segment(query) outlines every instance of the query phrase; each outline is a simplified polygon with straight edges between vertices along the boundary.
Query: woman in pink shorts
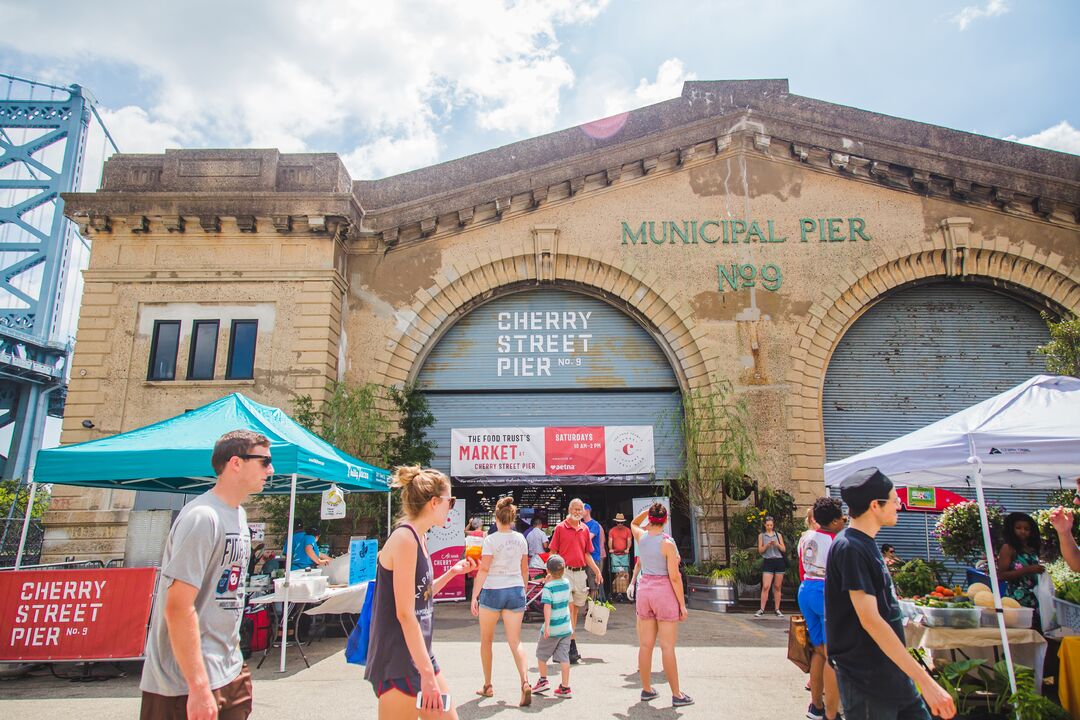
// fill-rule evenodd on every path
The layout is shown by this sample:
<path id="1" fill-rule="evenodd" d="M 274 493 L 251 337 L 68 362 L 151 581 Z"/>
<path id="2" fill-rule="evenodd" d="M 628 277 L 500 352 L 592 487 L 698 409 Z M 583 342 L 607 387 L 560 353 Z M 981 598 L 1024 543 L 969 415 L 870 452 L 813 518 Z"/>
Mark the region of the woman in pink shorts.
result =
<path id="1" fill-rule="evenodd" d="M 668 519 L 667 507 L 658 502 L 637 515 L 631 523 L 631 529 L 637 543 L 640 563 L 635 597 L 639 643 L 639 674 L 642 685 L 641 700 L 649 701 L 659 696 L 650 683 L 653 651 L 658 639 L 660 644 L 663 668 L 672 692 L 672 705 L 678 707 L 692 705 L 695 701 L 680 690 L 675 650 L 679 623 L 687 618 L 682 581 L 679 569 L 680 559 L 675 542 L 662 531 Z"/>

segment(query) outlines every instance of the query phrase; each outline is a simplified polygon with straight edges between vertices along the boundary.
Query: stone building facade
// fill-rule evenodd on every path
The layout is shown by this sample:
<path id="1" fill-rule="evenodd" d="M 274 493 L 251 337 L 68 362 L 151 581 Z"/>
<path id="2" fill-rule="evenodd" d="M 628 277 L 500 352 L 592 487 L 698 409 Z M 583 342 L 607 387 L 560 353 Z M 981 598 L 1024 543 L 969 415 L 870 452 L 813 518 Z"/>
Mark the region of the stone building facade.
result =
<path id="1" fill-rule="evenodd" d="M 1080 311 L 1080 158 L 791 95 L 786 81 L 687 82 L 680 97 L 622 115 L 382 180 L 352 181 L 336 154 L 281 154 L 273 150 L 179 150 L 157 155 L 118 155 L 109 160 L 98 192 L 66 196 L 66 211 L 92 241 L 62 440 L 68 444 L 132 429 L 239 390 L 262 402 L 287 407 L 295 392 L 321 399 L 331 379 L 397 385 L 417 380 L 429 355 L 448 331 L 477 308 L 511 294 L 553 289 L 582 294 L 616 307 L 648 332 L 667 359 L 683 394 L 726 379 L 748 403 L 759 447 L 758 480 L 790 491 L 802 505 L 822 492 L 827 430 L 823 402 L 829 365 L 846 332 L 869 310 L 897 293 L 933 283 L 984 288 L 1054 315 Z M 121 556 L 132 493 L 55 487 L 47 519 L 45 559 Z M 174 380 L 151 380 L 147 369 L 158 322 L 180 321 Z M 252 377 L 229 379 L 229 328 L 237 321 L 258 321 Z M 212 379 L 189 380 L 194 322 L 217 320 Z M 701 546 L 716 552 L 721 538 L 716 517 L 704 517 L 697 524 Z"/>

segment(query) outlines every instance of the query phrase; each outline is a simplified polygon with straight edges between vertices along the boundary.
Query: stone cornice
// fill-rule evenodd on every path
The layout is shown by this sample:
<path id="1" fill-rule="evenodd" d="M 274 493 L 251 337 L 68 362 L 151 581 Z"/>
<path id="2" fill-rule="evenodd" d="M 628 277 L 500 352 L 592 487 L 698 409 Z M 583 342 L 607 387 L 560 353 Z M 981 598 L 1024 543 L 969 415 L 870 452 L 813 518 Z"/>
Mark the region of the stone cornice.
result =
<path id="1" fill-rule="evenodd" d="M 320 270 L 256 269 L 234 270 L 205 269 L 189 270 L 162 270 L 158 268 L 147 267 L 145 268 L 105 269 L 90 269 L 83 271 L 84 280 L 87 284 L 94 283 L 153 284 L 200 283 L 243 283 L 247 282 L 264 283 L 269 287 L 271 283 L 316 281 L 321 282 L 329 280 L 335 283 L 342 292 L 347 290 L 347 282 L 338 270 Z"/>
<path id="2" fill-rule="evenodd" d="M 775 162 L 801 164 L 814 171 L 921 195 L 1072 227 L 1080 224 L 1080 184 L 1028 171 L 1003 168 L 984 161 L 973 161 L 891 143 L 864 141 L 856 138 L 829 136 L 827 131 L 811 124 L 786 122 L 758 114 L 745 113 L 725 118 L 719 128 L 716 121 L 704 122 L 566 163 L 525 171 L 515 176 L 494 179 L 489 183 L 387 209 L 373 210 L 366 215 L 364 233 L 352 237 L 379 238 L 387 249 L 460 232 L 470 227 L 531 213 L 538 208 L 580 198 L 581 194 L 607 192 L 616 186 L 678 171 L 716 158 L 741 153 L 753 154 Z M 884 157 L 917 159 L 917 166 L 885 161 Z M 963 178 L 944 174 L 951 166 L 965 169 Z M 806 137 L 830 142 L 833 147 L 805 142 Z M 462 200 L 479 200 L 476 204 L 459 207 Z"/>

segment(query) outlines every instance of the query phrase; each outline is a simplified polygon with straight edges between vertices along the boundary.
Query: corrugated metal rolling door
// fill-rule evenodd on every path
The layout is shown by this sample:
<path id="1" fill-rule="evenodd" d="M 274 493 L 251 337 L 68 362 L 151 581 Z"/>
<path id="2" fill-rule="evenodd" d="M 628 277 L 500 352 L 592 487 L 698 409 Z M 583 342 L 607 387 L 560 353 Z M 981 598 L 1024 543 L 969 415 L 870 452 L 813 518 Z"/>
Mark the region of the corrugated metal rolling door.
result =
<path id="1" fill-rule="evenodd" d="M 953 283 L 941 283 L 900 292 L 874 306 L 846 332 L 829 362 L 823 394 L 823 417 L 827 461 L 840 459 L 891 440 L 963 409 L 1014 386 L 1045 369 L 1044 359 L 1034 349 L 1048 340 L 1048 332 L 1037 311 L 1016 300 L 990 290 Z M 894 544 L 901 558 L 926 557 L 928 543 L 931 559 L 945 561 L 934 538 L 926 536 L 938 520 L 936 514 L 901 512 L 897 527 L 881 529 L 877 542 Z M 1046 506 L 1047 490 L 986 490 L 987 497 L 1000 503 L 1010 511 L 1029 511 Z M 957 493 L 974 499 L 974 487 L 951 487 Z M 959 565 L 946 563 L 955 571 Z"/>
<path id="2" fill-rule="evenodd" d="M 1035 347 L 1048 341 L 1048 332 L 1037 311 L 1018 301 L 992 291 L 966 285 L 947 283 L 909 289 L 881 301 L 853 324 L 836 348 L 827 371 L 823 396 L 823 417 L 827 461 L 842 459 L 922 427 L 1001 392 L 1045 370 L 1045 364 Z"/>
<path id="3" fill-rule="evenodd" d="M 437 443 L 435 467 L 448 471 L 450 428 L 481 427 L 611 425 L 653 425 L 658 479 L 674 476 L 681 467 L 682 444 L 677 431 L 681 408 L 677 381 L 668 361 L 653 338 L 626 313 L 598 299 L 568 291 L 544 289 L 510 294 L 479 307 L 451 328 L 431 352 L 417 378 L 417 386 L 426 392 L 436 422 L 427 435 Z"/>
<path id="4" fill-rule="evenodd" d="M 936 539 L 931 534 L 940 515 L 935 513 L 911 512 L 900 512 L 898 518 L 898 524 L 890 528 L 882 528 L 876 539 L 879 547 L 886 542 L 895 546 L 898 556 L 905 560 L 928 557 L 933 560 L 942 561 L 954 574 L 954 582 L 963 583 L 963 567 L 944 557 Z M 985 489 L 987 500 L 999 503 L 1008 512 L 1030 512 L 1047 507 L 1048 490 Z M 969 499 L 976 499 L 974 487 L 949 488 Z M 839 497 L 839 489 L 833 487 L 830 493 L 835 497 Z"/>

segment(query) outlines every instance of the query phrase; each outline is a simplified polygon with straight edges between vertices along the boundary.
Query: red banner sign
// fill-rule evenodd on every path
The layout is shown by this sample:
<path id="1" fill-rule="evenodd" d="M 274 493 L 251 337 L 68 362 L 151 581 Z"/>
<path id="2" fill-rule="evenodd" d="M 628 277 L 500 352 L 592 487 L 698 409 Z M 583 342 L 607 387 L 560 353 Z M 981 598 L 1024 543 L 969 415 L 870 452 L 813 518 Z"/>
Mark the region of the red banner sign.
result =
<path id="1" fill-rule="evenodd" d="M 142 657 L 152 605 L 156 568 L 117 568 L 107 569 L 0 572 L 0 662 L 27 661 L 46 661 Z"/>
<path id="2" fill-rule="evenodd" d="M 598 427 L 579 427 L 567 428 L 549 427 L 545 428 L 546 462 L 547 475 L 606 475 L 605 430 L 603 426 Z"/>
<path id="3" fill-rule="evenodd" d="M 968 501 L 968 499 L 954 492 L 941 488 L 914 487 L 896 487 L 898 496 L 902 504 L 904 510 L 936 513 L 940 513 L 950 506 Z"/>

